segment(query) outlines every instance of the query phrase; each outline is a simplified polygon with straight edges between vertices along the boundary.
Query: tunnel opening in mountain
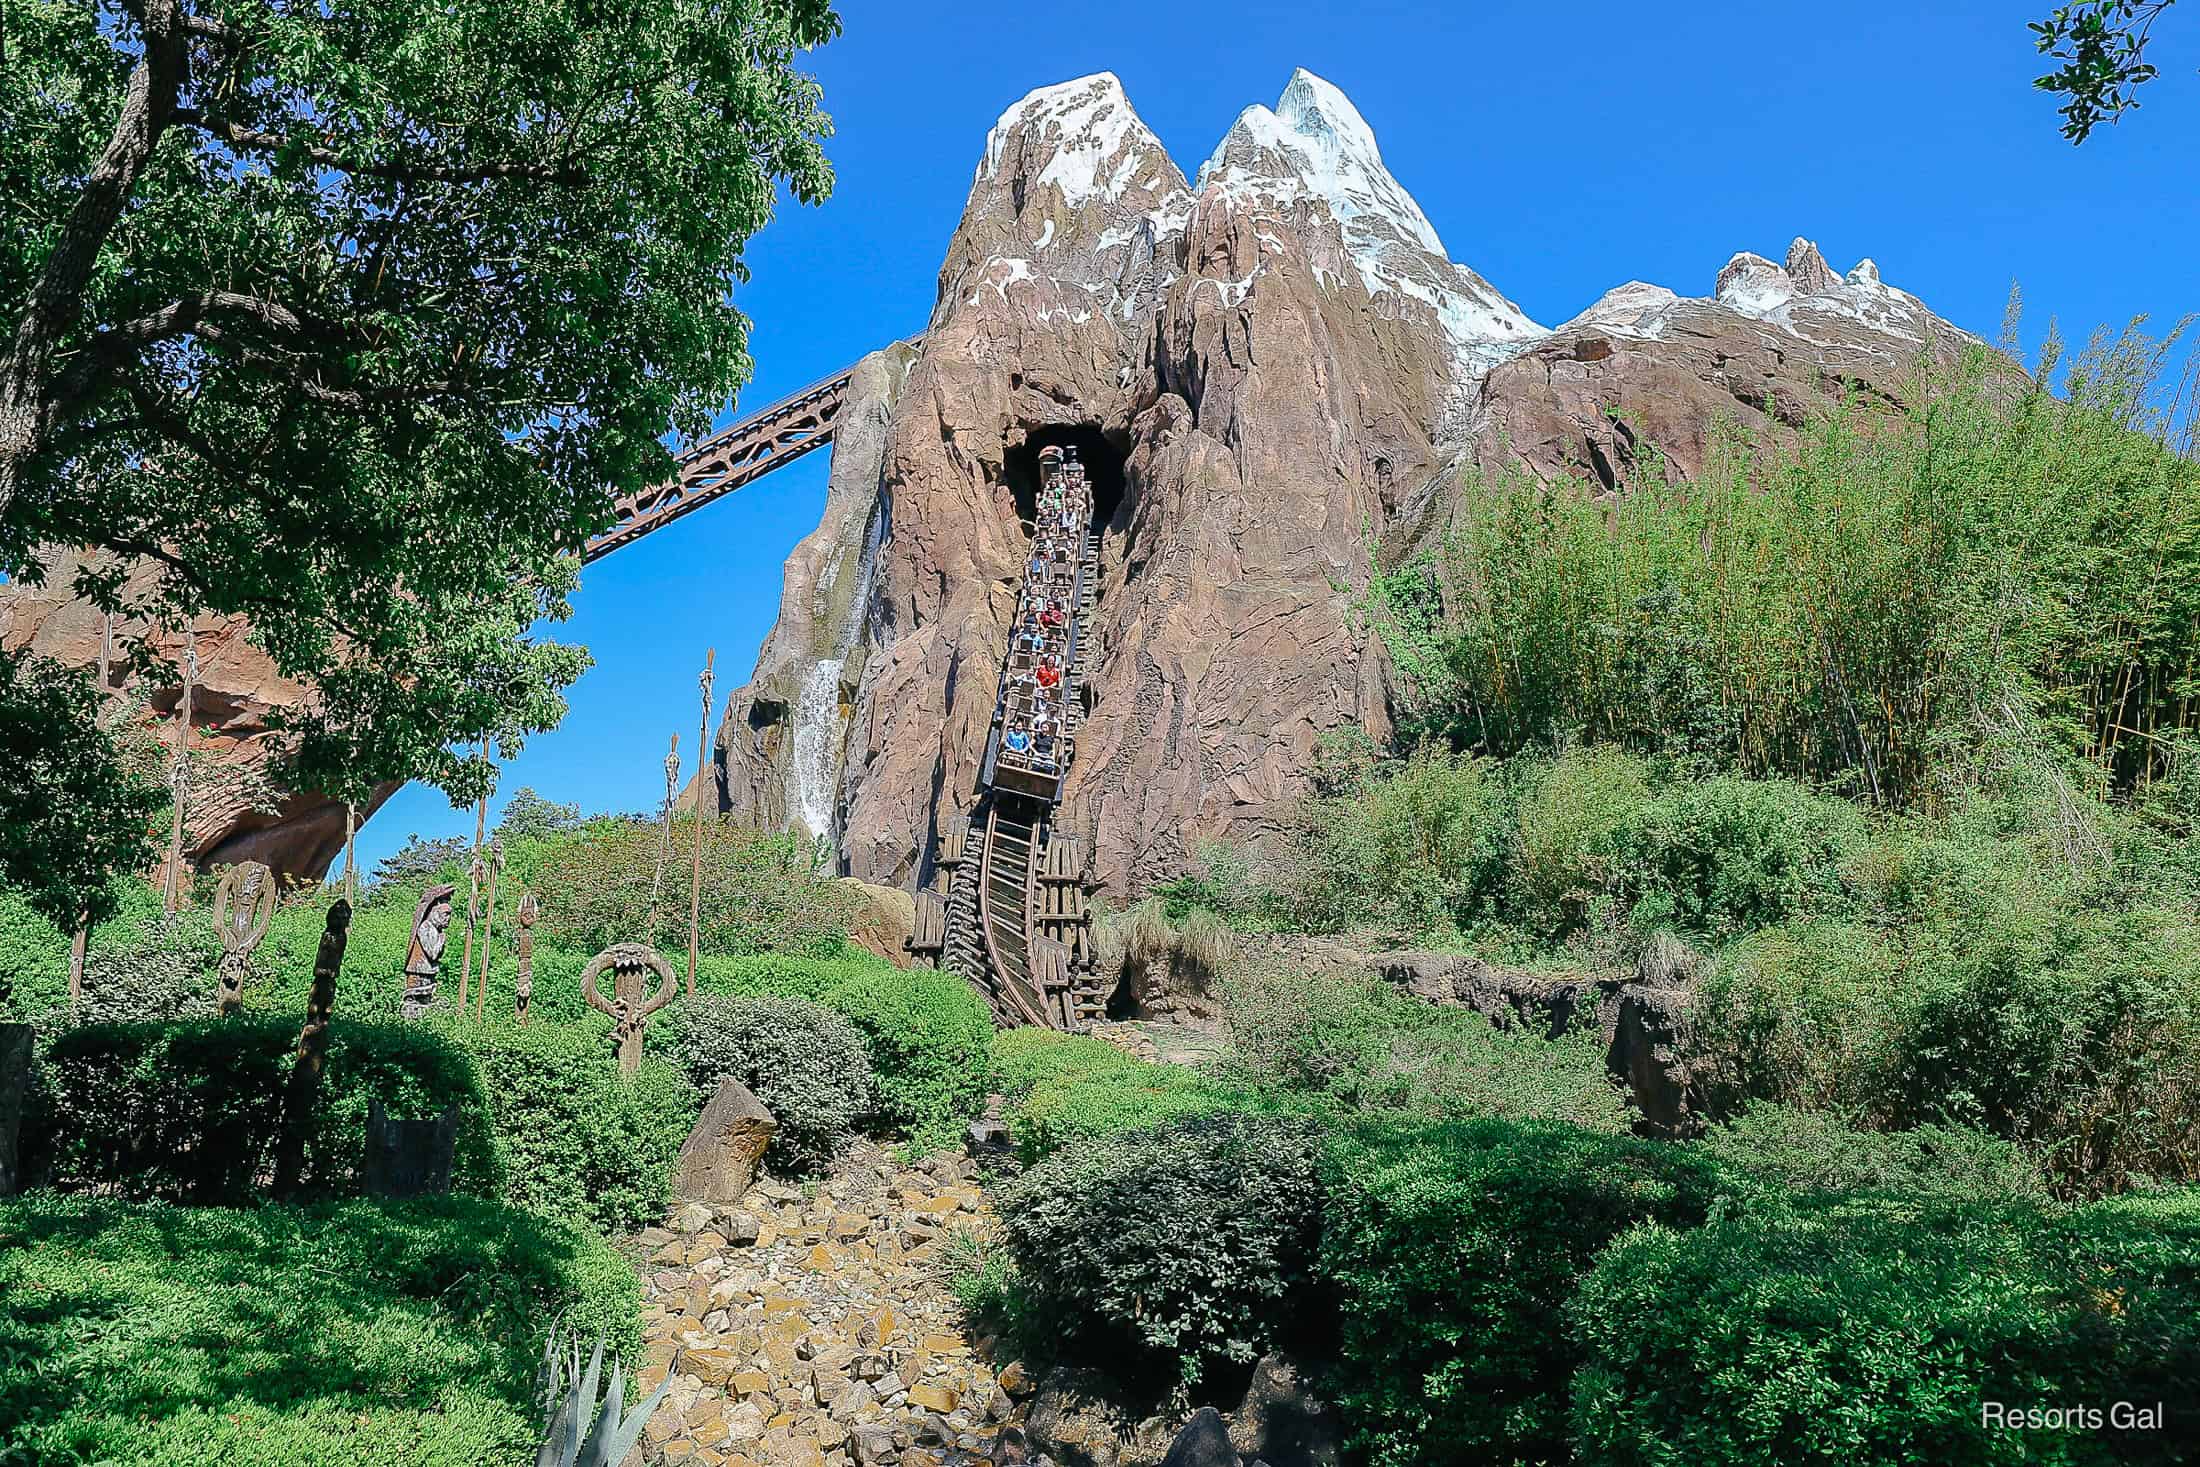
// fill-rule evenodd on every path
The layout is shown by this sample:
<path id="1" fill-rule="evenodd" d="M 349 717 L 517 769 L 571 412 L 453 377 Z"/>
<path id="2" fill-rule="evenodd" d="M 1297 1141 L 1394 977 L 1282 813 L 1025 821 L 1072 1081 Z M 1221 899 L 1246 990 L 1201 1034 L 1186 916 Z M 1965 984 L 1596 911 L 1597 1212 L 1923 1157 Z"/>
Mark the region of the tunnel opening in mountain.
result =
<path id="1" fill-rule="evenodd" d="M 1093 524 L 1102 528 L 1112 519 L 1122 499 L 1124 484 L 1124 456 L 1095 422 L 1070 425 L 1039 425 L 1028 428 L 1022 442 L 1011 446 L 1005 454 L 1004 475 L 1016 503 L 1018 516 L 1027 523 L 1035 518 L 1040 480 L 1039 452 L 1050 446 L 1072 451 L 1084 467 L 1093 495 Z"/>

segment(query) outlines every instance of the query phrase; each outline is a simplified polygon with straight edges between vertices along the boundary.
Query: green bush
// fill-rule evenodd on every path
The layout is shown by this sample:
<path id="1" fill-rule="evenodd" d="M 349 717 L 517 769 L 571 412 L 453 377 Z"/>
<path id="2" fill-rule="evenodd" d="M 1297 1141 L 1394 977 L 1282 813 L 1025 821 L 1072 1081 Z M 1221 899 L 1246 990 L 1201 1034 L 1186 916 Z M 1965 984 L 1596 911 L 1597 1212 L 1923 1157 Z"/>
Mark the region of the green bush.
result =
<path id="1" fill-rule="evenodd" d="M 545 1216 L 583 1221 L 606 1233 L 625 1232 L 663 1219 L 673 1163 L 700 1110 L 700 1099 L 678 1067 L 651 1053 L 633 1078 L 621 1077 L 603 1030 L 501 1020 L 484 1025 L 452 1020 L 436 1025 L 466 1047 L 477 1063 L 507 1167 L 506 1200 Z"/>
<path id="2" fill-rule="evenodd" d="M 348 1203 L 235 1211 L 34 1195 L 0 1203 L 0 1435 L 21 1462 L 135 1462 L 181 1467 L 474 1467 L 532 1462 L 539 1433 L 531 1392 L 544 1336 L 561 1321 L 588 1338 L 604 1332 L 630 1361 L 640 1353 L 639 1288 L 632 1268 L 599 1241 L 494 1203 L 454 1196 L 403 1204 Z"/>
<path id="3" fill-rule="evenodd" d="M 1716 1220 L 1689 1233 L 1645 1226 L 1611 1246 L 1570 1305 L 1567 1320 L 1584 1358 L 1572 1391 L 1572 1424 L 1583 1467 L 1664 1462 L 1716 1467 L 1845 1462 L 1930 1462 L 1937 1467 L 2182 1462 L 2196 1435 L 2192 1386 L 2200 1377 L 2200 1195 L 2104 1203 L 2062 1216 L 2025 1207 L 1876 1198 L 1766 1207 Z M 2171 1414 L 2164 1430 L 2020 1429 L 1989 1424 L 1981 1407 L 2107 1407 L 2116 1402 L 2164 1403 Z"/>
<path id="4" fill-rule="evenodd" d="M 1864 849 L 1871 832 L 1862 811 L 1846 800 L 1816 794 L 1790 781 L 1725 776 L 1674 782 L 1647 802 L 1623 838 L 1618 879 L 1631 924 L 1644 930 L 1672 929 L 1715 942 L 1807 914 L 1840 911 L 1851 903 L 1844 870 Z"/>
<path id="5" fill-rule="evenodd" d="M 1562 1309 L 1609 1241 L 1642 1221 L 1689 1227 L 1705 1218 L 1717 1188 L 1717 1169 L 1699 1152 L 1552 1125 L 1482 1120 L 1418 1125 L 1361 1126 L 1336 1148 L 1321 1269 L 1338 1290 L 1343 1347 L 1332 1387 L 1356 1451 L 1384 1466 L 1567 1461 L 1567 1390 L 1580 1353 L 1557 1324 Z"/>
<path id="6" fill-rule="evenodd" d="M 1604 1042 L 1590 1017 L 1550 1040 L 1519 1027 L 1500 1029 L 1472 1010 L 1423 1002 L 1370 975 L 1309 975 L 1247 967 L 1227 984 L 1225 1010 L 1230 1037 L 1225 1074 L 1247 1088 L 1270 1086 L 1345 1108 L 1413 1110 L 1440 1116 L 1484 1115 L 1515 1119 L 1560 1120 L 1612 1133 L 1627 1129 L 1621 1095 L 1608 1078 Z"/>
<path id="7" fill-rule="evenodd" d="M 847 1019 L 861 1035 L 871 1064 L 877 1121 L 897 1129 L 923 1149 L 956 1145 L 967 1122 L 979 1111 L 988 1092 L 990 1052 L 994 1029 L 989 1010 L 968 982 L 955 974 L 929 969 L 903 970 L 884 963 L 861 966 L 818 999 Z"/>
<path id="8" fill-rule="evenodd" d="M 57 1188 L 206 1204 L 256 1201 L 271 1173 L 298 1027 L 292 1020 L 241 1017 L 224 1020 L 84 1026 L 62 1032 L 45 1052 L 25 1142 L 31 1174 Z M 305 1151 L 304 1184 L 313 1196 L 353 1195 L 370 1105 L 378 1099 L 393 1116 L 429 1117 L 455 1106 L 460 1116 L 453 1185 L 476 1195 L 497 1196 L 504 1186 L 504 1159 L 480 1076 L 464 1050 L 428 1028 L 338 1022 L 331 1025 L 328 1055 Z"/>
<path id="9" fill-rule="evenodd" d="M 532 879 L 542 905 L 542 930 L 561 945 L 594 954 L 615 942 L 645 940 L 667 953 L 687 948 L 688 874 L 696 836 L 692 816 L 675 822 L 664 890 L 654 891 L 662 827 L 615 820 L 592 821 L 579 832 L 546 842 Z M 805 837 L 756 831 L 713 821 L 703 834 L 700 892 L 701 945 L 716 955 L 738 955 L 774 952 L 826 957 L 842 949 L 855 901 L 827 869 L 815 844 Z"/>
<path id="10" fill-rule="evenodd" d="M 729 1076 L 749 1088 L 778 1121 L 769 1156 L 775 1165 L 789 1170 L 814 1171 L 828 1165 L 871 1102 L 871 1074 L 861 1037 L 841 1015 L 807 1000 L 771 997 L 739 998 L 699 995 L 686 1017 L 678 1061 L 705 1098 Z"/>
<path id="11" fill-rule="evenodd" d="M 1499 913 L 1516 848 L 1510 789 L 1491 775 L 1488 762 L 1422 746 L 1408 757 L 1380 769 L 1359 770 L 1305 810 L 1286 883 L 1297 919 L 1317 931 L 1344 931 L 1369 925 L 1412 935 L 1473 927 Z"/>
<path id="12" fill-rule="evenodd" d="M 1713 1127 L 1701 1141 L 1706 1151 L 1733 1176 L 1758 1178 L 1776 1190 L 1801 1192 L 1868 1192 L 1992 1200 L 2047 1200 L 2046 1180 L 2036 1162 L 2007 1141 L 1965 1128 L 1929 1125 L 1895 1133 L 1853 1129 L 1832 1115 L 1759 1102 L 1734 1118 Z"/>
<path id="13" fill-rule="evenodd" d="M 1026 1027 L 999 1033 L 993 1047 L 996 1083 L 1011 1103 L 1004 1119 L 1024 1161 L 1032 1162 L 1073 1140 L 1095 1140 L 1130 1130 L 1155 1126 L 1179 1117 L 1248 1103 L 1247 1093 L 1180 1066 L 1147 1063 L 1100 1039 Z"/>
<path id="14" fill-rule="evenodd" d="M 1178 1118 L 1156 1127 L 1070 1141 L 1003 1191 L 1001 1220 L 1024 1287 L 1043 1316 L 1108 1361 L 1113 1374 L 1196 1384 L 1225 1362 L 1247 1365 L 1285 1333 L 1308 1304 L 1311 1267 L 1320 1223 L 1319 1130 L 1304 1118 L 1217 1112 Z"/>

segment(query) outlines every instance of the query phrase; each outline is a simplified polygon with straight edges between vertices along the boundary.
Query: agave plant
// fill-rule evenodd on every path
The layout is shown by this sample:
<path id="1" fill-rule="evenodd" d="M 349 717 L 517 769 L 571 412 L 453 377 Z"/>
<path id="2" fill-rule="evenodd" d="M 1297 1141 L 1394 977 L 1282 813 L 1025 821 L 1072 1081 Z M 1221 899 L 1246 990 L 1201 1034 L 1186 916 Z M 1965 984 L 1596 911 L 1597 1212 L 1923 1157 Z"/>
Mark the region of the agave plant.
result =
<path id="1" fill-rule="evenodd" d="M 615 1362 L 608 1390 L 597 1415 L 597 1396 L 605 1343 L 598 1339 L 583 1374 L 580 1368 L 577 1338 L 562 1349 L 555 1330 L 546 1344 L 543 1362 L 538 1378 L 538 1396 L 549 1425 L 536 1459 L 536 1467 L 617 1467 L 632 1449 L 649 1419 L 670 1388 L 672 1375 L 622 1420 L 625 1385 L 623 1372 Z"/>

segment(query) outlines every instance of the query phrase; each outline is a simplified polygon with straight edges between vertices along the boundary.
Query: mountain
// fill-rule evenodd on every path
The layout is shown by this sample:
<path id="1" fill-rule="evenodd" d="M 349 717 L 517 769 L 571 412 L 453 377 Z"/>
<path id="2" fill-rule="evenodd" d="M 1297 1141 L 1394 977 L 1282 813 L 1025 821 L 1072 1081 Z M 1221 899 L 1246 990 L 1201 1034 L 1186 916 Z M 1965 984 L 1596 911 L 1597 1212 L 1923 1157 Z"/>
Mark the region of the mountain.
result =
<path id="1" fill-rule="evenodd" d="M 1073 444 L 1093 468 L 1105 525 L 1087 662 L 1092 714 L 1081 730 L 1060 826 L 1089 836 L 1094 875 L 1118 898 L 1186 868 L 1205 838 L 1271 839 L 1305 791 L 1320 740 L 1344 727 L 1387 735 L 1393 677 L 1354 609 L 1370 578 L 1370 542 L 1401 555 L 1435 531 L 1485 474 L 1513 468 L 1595 492 L 1622 492 L 1652 451 L 1680 474 L 1698 473 L 1715 423 L 1777 438 L 1842 394 L 1902 399 L 1922 357 L 1946 359 L 1973 341 L 1863 263 L 1840 275 L 1803 239 L 1779 262 L 1744 251 L 1713 272 L 1706 297 L 1630 281 L 1556 328 L 1544 328 L 1448 249 L 1346 96 L 1300 69 L 1272 107 L 1247 107 L 1189 181 L 1109 73 L 1036 89 L 1003 112 L 984 140 L 922 339 L 883 347 L 855 369 L 818 527 L 788 557 L 778 619 L 718 733 L 707 792 L 738 819 L 828 835 L 850 875 L 905 889 L 930 880 L 941 830 L 970 807 L 1020 566 L 1039 447 Z M 200 629 L 209 672 L 199 708 L 219 760 L 258 769 L 275 756 L 271 712 L 303 696 L 230 622 Z M 201 862 L 256 856 L 287 872 L 317 875 L 341 843 L 342 807 L 305 792 L 272 816 L 227 807 L 205 811 L 190 834 Z M 0 641 L 87 664 L 97 655 L 97 625 L 64 594 L 0 587 Z"/>
<path id="2" fill-rule="evenodd" d="M 1301 69 L 1273 107 L 1248 107 L 1188 184 L 1110 74 L 1035 90 L 1003 113 L 985 141 L 923 340 L 866 361 L 858 436 L 840 439 L 823 522 L 788 564 L 780 619 L 717 737 L 718 801 L 738 818 L 829 835 L 850 875 L 905 889 L 931 880 L 941 832 L 970 807 L 1026 542 L 1019 518 L 1041 445 L 1075 445 L 1094 471 L 1105 528 L 1087 664 L 1093 711 L 1081 730 L 1058 825 L 1089 836 L 1095 877 L 1117 900 L 1187 868 L 1205 838 L 1274 839 L 1307 785 L 1321 739 L 1347 726 L 1387 735 L 1392 674 L 1354 609 L 1370 578 L 1370 536 L 1392 551 L 1410 550 L 1486 472 L 1508 465 L 1594 492 L 1621 490 L 1652 447 L 1683 474 L 1697 472 L 1714 422 L 1779 435 L 1844 392 L 1902 396 L 1922 355 L 1947 358 L 1971 340 L 1862 264 L 1840 277 L 1801 239 L 1783 263 L 1737 254 L 1702 299 L 1631 282 L 1557 328 L 1544 328 L 1448 250 L 1344 94 Z"/>

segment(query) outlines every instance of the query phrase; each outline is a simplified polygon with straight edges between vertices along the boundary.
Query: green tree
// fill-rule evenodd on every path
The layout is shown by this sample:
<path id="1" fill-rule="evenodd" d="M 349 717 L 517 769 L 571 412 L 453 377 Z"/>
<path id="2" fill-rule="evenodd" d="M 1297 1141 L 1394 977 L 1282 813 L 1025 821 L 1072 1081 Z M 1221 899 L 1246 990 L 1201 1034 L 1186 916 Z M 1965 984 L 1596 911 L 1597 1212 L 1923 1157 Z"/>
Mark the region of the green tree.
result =
<path id="1" fill-rule="evenodd" d="M 780 186 L 807 203 L 830 191 L 818 87 L 794 63 L 839 29 L 827 0 L 374 0 L 336 7 L 275 0 L 0 0 L 0 574 L 33 583 L 48 574 L 39 546 L 97 546 L 71 589 L 129 618 L 124 655 L 153 675 L 152 631 L 204 613 L 242 613 L 281 671 L 321 691 L 291 719 L 299 783 L 354 795 L 380 779 L 427 778 L 467 801 L 488 786 L 489 764 L 451 746 L 515 740 L 554 721 L 583 655 L 534 638 L 529 628 L 561 614 L 575 571 L 560 558 L 610 521 L 614 496 L 669 474 L 664 432 L 700 433 L 749 374 L 745 320 L 728 302 L 747 239 L 770 218 Z M 24 803 L 61 798 L 12 762 L 0 779 Z M 30 847 L 0 838 L 0 874 L 27 875 Z M 45 707 L 82 736 L 88 709 Z M 123 590 L 129 570 L 157 565 L 152 585 Z"/>
<path id="2" fill-rule="evenodd" d="M 539 839 L 578 829 L 583 823 L 579 805 L 555 802 L 541 797 L 531 787 L 523 786 L 511 798 L 505 807 L 495 833 L 508 849 L 516 840 Z"/>
<path id="3" fill-rule="evenodd" d="M 2175 0 L 2074 0 L 2057 8 L 2047 19 L 2030 23 L 2039 52 L 2063 63 L 2057 70 L 2034 79 L 2037 89 L 2064 96 L 2062 133 L 2075 144 L 2083 143 L 2097 124 L 2118 121 L 2124 112 L 2138 108 L 2135 89 L 2160 74 L 2144 57 L 2154 24 Z"/>

